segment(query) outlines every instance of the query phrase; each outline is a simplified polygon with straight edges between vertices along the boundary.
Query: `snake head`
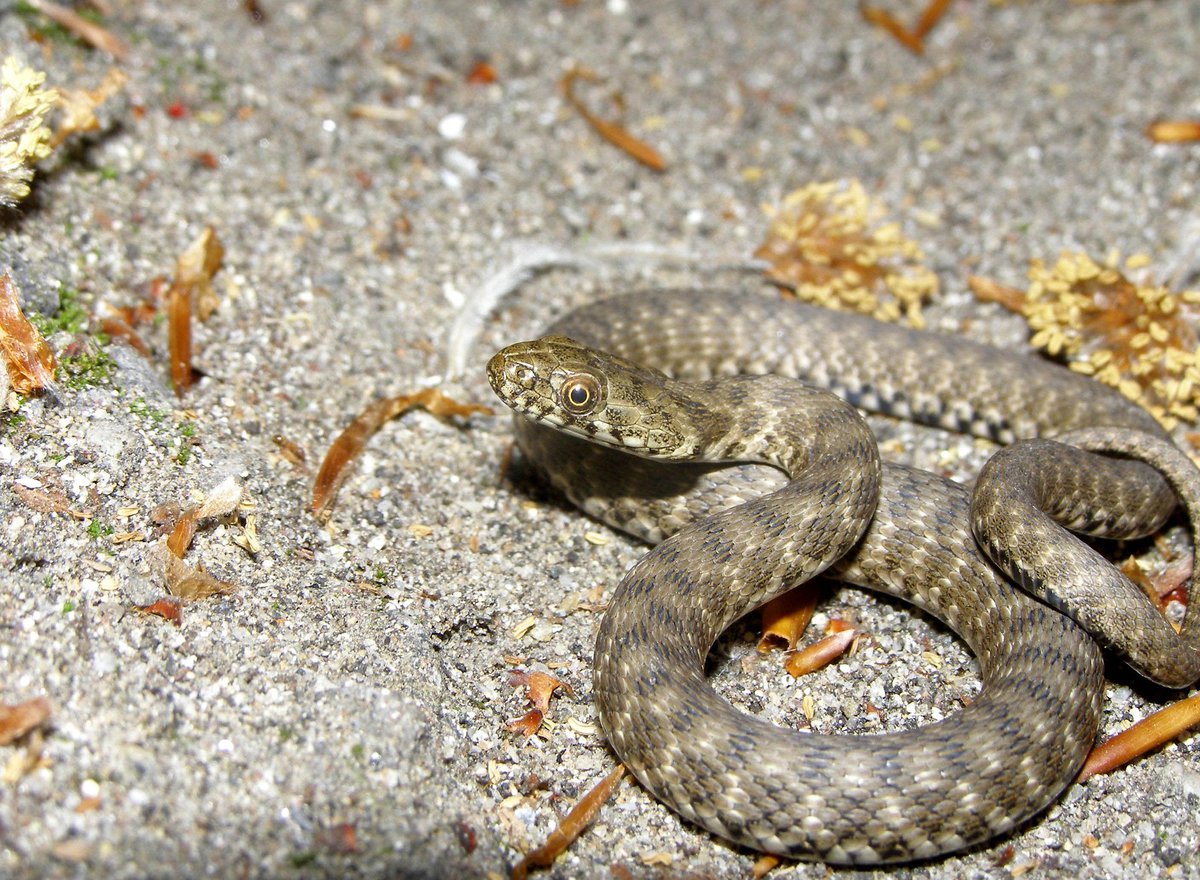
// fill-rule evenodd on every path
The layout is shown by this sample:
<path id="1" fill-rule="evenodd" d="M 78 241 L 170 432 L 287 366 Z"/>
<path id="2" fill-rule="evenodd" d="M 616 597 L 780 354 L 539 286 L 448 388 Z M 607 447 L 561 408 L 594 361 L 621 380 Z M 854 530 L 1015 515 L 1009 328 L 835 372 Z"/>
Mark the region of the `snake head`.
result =
<path id="1" fill-rule="evenodd" d="M 488 379 L 499 398 L 521 416 L 594 442 L 647 457 L 680 460 L 696 456 L 700 435 L 693 424 L 698 405 L 673 389 L 677 385 L 664 374 L 609 353 L 596 350 L 565 336 L 547 336 L 537 340 L 510 345 L 493 356 L 487 367 Z"/>

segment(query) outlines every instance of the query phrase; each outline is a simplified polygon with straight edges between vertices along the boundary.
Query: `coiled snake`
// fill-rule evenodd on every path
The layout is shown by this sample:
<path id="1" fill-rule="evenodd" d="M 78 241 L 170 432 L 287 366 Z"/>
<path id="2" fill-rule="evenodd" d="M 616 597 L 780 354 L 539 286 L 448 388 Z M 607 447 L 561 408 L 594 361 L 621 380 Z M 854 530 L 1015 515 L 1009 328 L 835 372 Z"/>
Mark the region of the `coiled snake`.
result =
<path id="1" fill-rule="evenodd" d="M 781 855 L 857 864 L 920 859 L 951 852 L 1008 830 L 1046 807 L 1075 775 L 1097 731 L 1104 678 L 1100 649 L 1072 620 L 1011 586 L 978 549 L 982 545 L 1011 578 L 1077 618 L 1146 675 L 1175 688 L 1200 677 L 1200 602 L 1191 601 L 1180 636 L 1106 561 L 1053 523 L 1042 510 L 1075 531 L 1122 538 L 1158 529 L 1180 498 L 1194 526 L 1199 522 L 1200 476 L 1150 416 L 1115 392 L 1066 370 L 948 336 L 914 331 L 765 296 L 681 289 L 640 293 L 587 305 L 556 323 L 543 340 L 509 347 L 490 360 L 488 377 L 501 399 L 516 410 L 519 445 L 559 488 L 588 513 L 658 545 L 627 573 L 601 625 L 594 657 L 594 693 L 609 742 L 646 788 L 684 817 L 731 841 Z M 983 690 L 965 710 L 922 729 L 865 737 L 800 734 L 737 713 L 704 679 L 704 658 L 719 633 L 745 612 L 825 569 L 837 578 L 900 597 L 939 617 L 963 637 L 980 662 Z M 988 462 L 972 497 L 964 487 L 924 471 L 879 461 L 874 439 L 856 410 L 827 391 L 858 406 L 1012 443 Z M 1073 444 L 1027 439 L 1055 433 Z"/>

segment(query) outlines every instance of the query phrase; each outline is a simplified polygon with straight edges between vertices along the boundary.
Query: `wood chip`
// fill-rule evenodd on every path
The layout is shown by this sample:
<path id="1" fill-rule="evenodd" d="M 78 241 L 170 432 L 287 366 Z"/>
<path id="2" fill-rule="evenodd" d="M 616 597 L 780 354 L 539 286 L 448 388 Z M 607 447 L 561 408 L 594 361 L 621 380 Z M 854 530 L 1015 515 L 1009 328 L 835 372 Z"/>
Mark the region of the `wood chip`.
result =
<path id="1" fill-rule="evenodd" d="M 338 488 L 345 476 L 347 466 L 358 456 L 368 440 L 386 422 L 414 408 L 421 408 L 442 419 L 457 417 L 465 418 L 477 413 L 492 414 L 492 409 L 481 405 L 459 403 L 435 388 L 426 388 L 410 394 L 381 399 L 369 404 L 334 440 L 324 457 L 315 481 L 310 508 L 313 514 L 319 516 L 326 512 L 333 502 Z"/>

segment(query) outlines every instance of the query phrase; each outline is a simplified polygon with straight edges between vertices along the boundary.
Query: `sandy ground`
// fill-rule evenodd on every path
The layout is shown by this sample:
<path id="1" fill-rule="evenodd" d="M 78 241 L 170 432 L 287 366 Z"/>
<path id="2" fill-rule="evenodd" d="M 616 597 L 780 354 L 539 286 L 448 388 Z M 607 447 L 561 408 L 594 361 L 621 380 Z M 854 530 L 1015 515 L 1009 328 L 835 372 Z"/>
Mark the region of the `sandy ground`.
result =
<path id="1" fill-rule="evenodd" d="M 577 246 L 606 241 L 652 242 L 723 259 L 746 258 L 764 234 L 761 206 L 810 181 L 858 177 L 922 245 L 944 291 L 929 313 L 932 326 L 1021 347 L 1020 321 L 966 295 L 969 272 L 1022 286 L 1030 258 L 1054 259 L 1062 249 L 1149 254 L 1158 273 L 1195 285 L 1200 233 L 1199 148 L 1150 144 L 1142 129 L 1155 116 L 1200 116 L 1200 6 L 1188 0 L 1102 4 L 956 2 L 919 59 L 861 21 L 850 3 L 260 2 L 268 19 L 255 25 L 241 2 L 114 2 L 105 24 L 129 43 L 128 87 L 104 109 L 103 130 L 72 142 L 42 167 L 32 198 L 0 218 L 0 265 L 9 265 L 31 311 L 54 313 L 62 289 L 85 306 L 142 302 L 205 225 L 215 228 L 227 252 L 216 282 L 221 306 L 194 334 L 201 381 L 180 400 L 168 389 L 165 325 L 144 325 L 151 361 L 114 342 L 111 379 L 26 403 L 0 426 L 0 702 L 47 696 L 54 706 L 38 768 L 0 786 L 0 875 L 12 877 L 500 877 L 614 761 L 596 727 L 589 686 L 596 597 L 606 597 L 642 548 L 586 520 L 545 491 L 518 462 L 503 470 L 512 430 L 504 413 L 452 424 L 415 412 L 375 435 L 324 525 L 306 512 L 316 463 L 340 427 L 373 398 L 428 386 L 444 378 L 443 337 L 463 301 L 526 240 Z M 1187 737 L 1113 775 L 1074 788 L 1027 829 L 975 852 L 930 864 L 840 877 L 1200 877 L 1200 739 Z M 873 632 L 876 646 L 812 679 L 792 682 L 773 661 L 754 660 L 749 629 L 722 640 L 714 665 L 723 692 L 767 717 L 794 723 L 805 694 L 815 698 L 814 729 L 857 729 L 877 679 L 888 687 L 889 722 L 901 726 L 948 713 L 977 687 L 971 660 L 944 629 L 897 606 L 843 589 L 821 613 L 858 616 Z M 746 877 L 753 858 L 683 824 L 635 785 L 624 784 L 593 827 L 548 874 L 555 877 Z M 534 334 L 552 315 L 614 287 L 731 281 L 713 270 L 629 267 L 542 273 L 488 319 L 465 376 L 444 386 L 462 400 L 492 403 L 480 367 L 497 343 Z M 157 508 L 190 502 L 229 476 L 246 487 L 240 524 L 203 528 L 190 555 L 238 590 L 186 606 L 181 627 L 131 609 L 161 596 Z M 40 17 L 8 5 L 0 13 L 0 48 L 44 69 L 59 87 L 93 87 L 113 60 L 49 31 Z M 575 63 L 607 77 L 585 93 L 598 109 L 619 91 L 630 128 L 660 149 L 669 167 L 658 175 L 602 142 L 564 102 L 557 81 Z M 517 657 L 521 668 L 550 669 L 575 690 L 553 698 L 550 727 L 528 741 L 503 728 L 527 708 L 507 679 Z M 1114 666 L 1104 729 L 1118 731 L 1166 699 Z M 78 514 L 39 511 L 18 488 L 63 497 Z M 232 542 L 252 514 L 263 546 L 252 556 Z M 780 867 L 779 878 L 825 876 L 823 865 Z M 277 434 L 308 453 L 299 466 L 281 455 Z M 24 744 L 0 748 L 0 768 L 29 755 Z M 478 61 L 494 66 L 495 83 L 471 82 Z M 917 444 L 935 467 L 944 437 Z"/>

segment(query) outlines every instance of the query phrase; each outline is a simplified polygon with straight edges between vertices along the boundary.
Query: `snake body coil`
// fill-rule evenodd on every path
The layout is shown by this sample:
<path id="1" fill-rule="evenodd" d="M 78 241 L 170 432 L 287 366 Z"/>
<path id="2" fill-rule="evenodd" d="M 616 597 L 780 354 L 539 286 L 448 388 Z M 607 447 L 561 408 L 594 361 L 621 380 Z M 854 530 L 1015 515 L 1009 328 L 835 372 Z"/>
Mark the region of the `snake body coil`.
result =
<path id="1" fill-rule="evenodd" d="M 1007 573 L 1058 607 L 1112 624 L 1095 595 L 1095 579 L 1113 571 L 1101 558 L 1059 549 L 1061 536 L 1039 507 L 1076 530 L 1115 537 L 1157 529 L 1173 506 L 1172 485 L 1195 520 L 1200 480 L 1150 416 L 1108 389 L 1064 370 L 946 336 L 926 334 L 770 298 L 697 291 L 655 291 L 592 304 L 556 323 L 547 339 L 511 347 L 491 360 L 488 375 L 501 398 L 521 414 L 516 429 L 522 449 L 585 511 L 658 545 L 629 571 L 600 627 L 594 659 L 594 691 L 604 728 L 615 750 L 648 789 L 686 818 L 730 840 L 768 852 L 840 863 L 872 863 L 920 859 L 951 852 L 1008 830 L 1048 805 L 1073 777 L 1095 737 L 1102 698 L 1103 664 L 1098 646 L 1070 619 L 1019 591 L 982 556 L 971 531 L 973 521 Z M 980 662 L 983 691 L 963 712 L 919 730 L 865 737 L 798 734 L 742 715 L 717 695 L 704 678 L 704 657 L 720 632 L 745 612 L 825 568 L 839 578 L 905 599 L 939 617 L 963 637 Z M 974 502 L 965 488 L 924 471 L 879 461 L 869 431 L 852 409 L 821 392 L 763 374 L 789 375 L 828 389 L 857 405 L 1006 442 L 1072 430 L 1071 442 L 1152 462 L 1101 457 L 1059 444 L 1011 446 L 989 464 Z M 1155 613 L 1100 637 L 1133 652 L 1138 669 L 1176 687 L 1200 676 L 1193 602 L 1180 640 Z M 654 457 L 694 462 L 664 467 Z"/>

